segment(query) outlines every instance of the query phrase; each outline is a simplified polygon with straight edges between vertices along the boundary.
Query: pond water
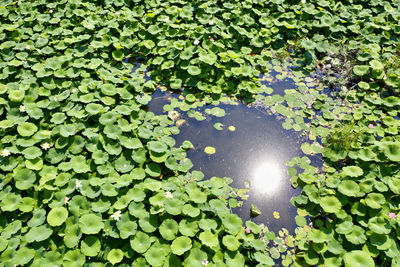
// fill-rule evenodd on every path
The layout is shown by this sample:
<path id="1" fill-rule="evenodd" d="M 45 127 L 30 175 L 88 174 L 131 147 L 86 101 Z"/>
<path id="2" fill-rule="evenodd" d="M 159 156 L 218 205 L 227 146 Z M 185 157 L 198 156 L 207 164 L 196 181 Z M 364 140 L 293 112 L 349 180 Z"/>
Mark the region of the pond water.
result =
<path id="1" fill-rule="evenodd" d="M 282 228 L 287 228 L 292 235 L 296 226 L 294 218 L 297 214 L 296 208 L 291 205 L 290 200 L 294 195 L 300 194 L 300 190 L 291 188 L 290 176 L 287 172 L 286 162 L 294 156 L 303 156 L 300 146 L 302 138 L 298 132 L 285 130 L 281 127 L 282 121 L 275 116 L 267 114 L 262 108 L 252 107 L 239 103 L 239 105 L 222 104 L 218 107 L 225 109 L 226 115 L 222 117 L 207 116 L 207 120 L 199 121 L 188 117 L 183 111 L 180 116 L 187 121 L 180 128 L 180 133 L 174 137 L 178 147 L 185 140 L 191 141 L 194 147 L 187 152 L 187 156 L 192 160 L 194 166 L 191 170 L 199 170 L 203 172 L 206 180 L 212 177 L 229 177 L 233 179 L 232 187 L 244 188 L 246 180 L 250 181 L 249 198 L 244 203 L 242 207 L 233 209 L 243 220 L 251 220 L 257 223 L 263 223 L 276 233 Z M 149 110 L 157 114 L 163 114 L 163 106 L 169 103 L 171 97 L 177 97 L 177 95 L 157 90 L 149 104 Z M 250 214 L 251 204 L 255 204 L 261 212 L 259 216 L 251 218 Z M 203 149 L 208 146 L 216 148 L 216 153 L 212 155 L 206 154 Z M 222 131 L 214 128 L 214 123 L 220 123 L 224 125 Z M 214 106 L 204 106 L 195 110 L 205 114 L 205 109 Z M 275 211 L 279 212 L 281 218 L 275 219 L 273 215 Z M 236 131 L 229 131 L 228 126 L 234 126 Z M 281 86 L 290 85 L 281 82 Z M 292 84 L 286 88 L 293 88 Z"/>

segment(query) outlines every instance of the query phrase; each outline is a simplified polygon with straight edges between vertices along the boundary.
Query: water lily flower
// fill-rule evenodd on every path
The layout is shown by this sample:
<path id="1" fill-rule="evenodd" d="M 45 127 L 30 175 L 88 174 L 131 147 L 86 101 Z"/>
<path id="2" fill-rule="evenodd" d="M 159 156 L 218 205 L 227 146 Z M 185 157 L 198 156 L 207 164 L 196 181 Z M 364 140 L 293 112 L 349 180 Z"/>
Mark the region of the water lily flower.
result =
<path id="1" fill-rule="evenodd" d="M 82 187 L 81 182 L 81 180 L 80 182 L 77 178 L 75 182 L 75 188 L 78 190 Z"/>
<path id="2" fill-rule="evenodd" d="M 196 40 L 193 42 L 195 46 L 196 45 L 197 45 L 201 42 L 198 40 Z"/>
<path id="3" fill-rule="evenodd" d="M 119 15 L 119 12 L 117 11 L 113 14 L 118 15 Z"/>
<path id="4" fill-rule="evenodd" d="M 7 149 L 3 149 L 1 153 L 2 158 L 3 157 L 6 157 L 10 155 L 12 153 Z"/>
<path id="5" fill-rule="evenodd" d="M 301 0 L 301 3 L 304 4 L 306 3 L 306 0 Z"/>
<path id="6" fill-rule="evenodd" d="M 374 125 L 373 124 L 369 124 L 368 126 L 370 129 L 374 128 Z"/>
<path id="7" fill-rule="evenodd" d="M 214 42 L 214 38 L 210 38 L 210 41 L 213 42 Z"/>
<path id="8" fill-rule="evenodd" d="M 41 146 L 43 150 L 46 150 L 50 148 L 50 144 L 47 142 L 46 142 L 41 145 Z"/>
<path id="9" fill-rule="evenodd" d="M 166 17 L 163 21 L 166 23 L 170 22 L 169 21 L 169 17 Z"/>
<path id="10" fill-rule="evenodd" d="M 248 235 L 249 234 L 251 233 L 251 229 L 248 227 L 246 227 L 245 231 Z"/>
<path id="11" fill-rule="evenodd" d="M 49 13 L 53 13 L 53 9 L 49 9 Z"/>
<path id="12" fill-rule="evenodd" d="M 206 260 L 205 258 L 202 262 L 202 265 L 207 266 L 208 264 L 207 258 Z"/>
<path id="13" fill-rule="evenodd" d="M 211 25 L 215 24 L 213 23 L 215 22 L 211 19 L 212 20 L 209 20 L 208 24 Z"/>
<path id="14" fill-rule="evenodd" d="M 72 93 L 76 93 L 78 91 L 75 87 L 73 90 L 72 88 Z"/>
<path id="15" fill-rule="evenodd" d="M 113 217 L 113 219 L 118 221 L 121 216 L 121 211 L 116 211 L 115 213 L 110 216 L 112 219 Z"/>
<path id="16" fill-rule="evenodd" d="M 64 200 L 64 205 L 70 204 L 69 203 L 70 198 L 69 197 L 65 197 Z"/>
<path id="17" fill-rule="evenodd" d="M 397 215 L 395 213 L 391 212 L 390 211 L 389 216 L 391 219 L 395 219 Z"/>
<path id="18" fill-rule="evenodd" d="M 27 111 L 25 110 L 25 106 L 24 105 L 20 105 L 19 109 L 21 113 L 22 112 L 23 112 Z"/>
<path id="19" fill-rule="evenodd" d="M 165 197 L 171 199 L 173 198 L 173 196 L 171 192 L 169 191 L 167 191 L 164 196 Z"/>

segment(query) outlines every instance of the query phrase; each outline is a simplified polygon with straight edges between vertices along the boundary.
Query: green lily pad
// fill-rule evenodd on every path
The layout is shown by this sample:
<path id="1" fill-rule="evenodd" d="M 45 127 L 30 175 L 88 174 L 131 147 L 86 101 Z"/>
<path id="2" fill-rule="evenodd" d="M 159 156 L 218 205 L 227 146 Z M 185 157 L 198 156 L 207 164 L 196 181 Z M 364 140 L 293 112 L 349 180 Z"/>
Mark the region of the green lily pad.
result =
<path id="1" fill-rule="evenodd" d="M 32 123 L 26 122 L 22 122 L 24 123 L 19 124 L 17 128 L 18 133 L 22 136 L 27 137 L 32 136 L 38 129 L 36 125 Z"/>
<path id="2" fill-rule="evenodd" d="M 384 153 L 389 160 L 397 162 L 400 161 L 400 143 L 387 143 L 383 145 L 384 151 Z"/>
<path id="3" fill-rule="evenodd" d="M 339 192 L 340 192 L 345 195 L 354 197 L 358 195 L 360 191 L 360 187 L 356 182 L 348 180 L 345 180 L 341 182 L 338 187 Z"/>
<path id="4" fill-rule="evenodd" d="M 356 166 L 347 166 L 343 168 L 343 174 L 347 176 L 354 177 L 358 177 L 362 175 L 363 175 L 363 171 L 360 167 Z"/>
<path id="5" fill-rule="evenodd" d="M 365 199 L 365 204 L 370 207 L 374 209 L 378 209 L 382 207 L 382 206 L 386 201 L 384 195 L 379 193 L 369 193 Z"/>
<path id="6" fill-rule="evenodd" d="M 87 236 L 86 238 L 81 241 L 81 252 L 85 255 L 90 257 L 94 257 L 98 255 L 100 251 L 101 247 L 101 245 L 100 241 L 97 237 L 93 236 Z"/>
<path id="7" fill-rule="evenodd" d="M 233 251 L 237 251 L 241 244 L 238 239 L 234 236 L 230 235 L 227 235 L 223 237 L 222 242 L 227 248 L 229 250 Z"/>
<path id="8" fill-rule="evenodd" d="M 36 174 L 31 170 L 23 168 L 17 171 L 14 176 L 16 187 L 21 190 L 26 190 L 34 186 L 34 185 L 36 178 Z"/>
<path id="9" fill-rule="evenodd" d="M 171 252 L 177 255 L 183 255 L 184 253 L 192 248 L 192 243 L 191 239 L 185 236 L 180 236 L 173 241 L 171 245 Z"/>
<path id="10" fill-rule="evenodd" d="M 344 263 L 346 267 L 362 266 L 365 267 L 374 267 L 375 265 L 373 258 L 366 252 L 365 251 L 357 250 L 352 250 L 354 251 L 347 252 L 344 256 Z"/>
<path id="11" fill-rule="evenodd" d="M 206 148 L 205 146 L 204 152 L 207 154 L 211 155 L 215 153 L 216 151 L 216 149 L 214 147 L 208 146 Z"/>
<path id="12" fill-rule="evenodd" d="M 84 234 L 96 234 L 100 232 L 104 227 L 104 224 L 101 217 L 97 215 L 93 214 L 84 214 L 79 220 L 79 224 L 80 228 Z"/>
<path id="13" fill-rule="evenodd" d="M 145 233 L 140 231 L 137 231 L 134 237 L 130 239 L 131 248 L 138 253 L 142 254 L 146 252 L 150 247 L 155 238 L 156 237 L 151 237 Z"/>
<path id="14" fill-rule="evenodd" d="M 171 219 L 168 219 L 163 221 L 159 228 L 159 231 L 162 237 L 167 240 L 173 240 L 176 236 L 178 232 L 178 224 L 175 220 Z"/>
<path id="15" fill-rule="evenodd" d="M 53 232 L 51 228 L 47 225 L 41 225 L 43 226 L 38 226 L 32 227 L 29 231 L 25 236 L 26 241 L 31 243 L 32 242 L 38 242 L 43 241 L 49 238 Z"/>
<path id="16" fill-rule="evenodd" d="M 123 253 L 123 251 L 119 249 L 112 249 L 107 255 L 107 259 L 110 263 L 114 265 L 115 264 L 121 262 L 124 256 Z"/>
<path id="17" fill-rule="evenodd" d="M 218 247 L 219 243 L 218 237 L 210 231 L 205 231 L 201 233 L 200 232 L 199 238 L 203 245 L 207 246 L 211 248 L 213 248 Z"/>
<path id="18" fill-rule="evenodd" d="M 52 226 L 59 226 L 63 224 L 67 218 L 68 216 L 68 211 L 66 208 L 62 207 L 58 207 L 51 209 L 47 216 L 47 222 Z"/>
<path id="19" fill-rule="evenodd" d="M 323 210 L 328 213 L 336 213 L 341 209 L 342 205 L 338 199 L 336 197 L 332 196 L 327 196 L 320 198 L 320 202 L 319 202 Z"/>

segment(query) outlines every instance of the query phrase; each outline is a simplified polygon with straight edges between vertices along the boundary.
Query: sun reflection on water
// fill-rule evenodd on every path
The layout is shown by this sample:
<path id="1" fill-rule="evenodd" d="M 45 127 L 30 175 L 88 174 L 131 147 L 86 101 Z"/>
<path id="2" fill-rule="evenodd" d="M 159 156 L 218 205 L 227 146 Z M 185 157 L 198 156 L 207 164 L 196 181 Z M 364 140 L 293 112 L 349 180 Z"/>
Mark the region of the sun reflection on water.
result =
<path id="1" fill-rule="evenodd" d="M 251 182 L 252 186 L 257 192 L 262 193 L 266 193 L 270 194 L 275 193 L 279 190 L 283 176 L 282 173 L 282 168 L 276 162 L 272 161 L 264 161 L 254 169 L 254 173 L 253 173 Z"/>

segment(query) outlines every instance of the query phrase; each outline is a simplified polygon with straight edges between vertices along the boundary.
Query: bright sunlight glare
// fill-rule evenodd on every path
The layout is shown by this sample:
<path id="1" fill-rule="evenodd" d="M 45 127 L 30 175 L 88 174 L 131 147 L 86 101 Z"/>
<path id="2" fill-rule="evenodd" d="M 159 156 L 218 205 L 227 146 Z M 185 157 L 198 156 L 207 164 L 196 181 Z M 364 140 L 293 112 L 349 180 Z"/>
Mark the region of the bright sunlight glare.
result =
<path id="1" fill-rule="evenodd" d="M 257 166 L 253 174 L 253 178 L 251 182 L 252 186 L 256 191 L 264 193 L 273 193 L 279 189 L 282 178 L 283 177 L 281 169 L 277 163 L 273 162 L 264 162 Z"/>

